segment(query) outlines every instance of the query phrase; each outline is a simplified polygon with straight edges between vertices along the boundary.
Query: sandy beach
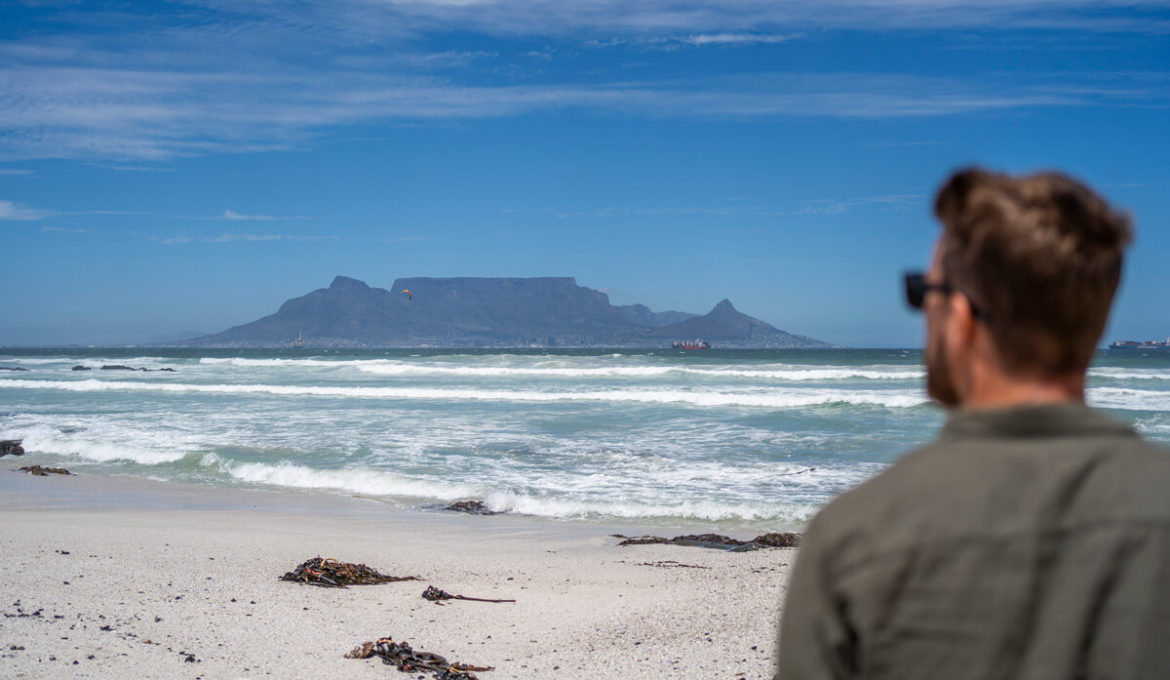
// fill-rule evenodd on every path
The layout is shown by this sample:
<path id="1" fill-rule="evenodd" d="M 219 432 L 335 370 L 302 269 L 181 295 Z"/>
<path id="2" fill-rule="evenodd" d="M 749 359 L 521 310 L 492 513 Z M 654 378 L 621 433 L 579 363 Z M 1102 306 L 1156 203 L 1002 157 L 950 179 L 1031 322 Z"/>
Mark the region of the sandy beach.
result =
<path id="1" fill-rule="evenodd" d="M 494 667 L 479 678 L 771 678 L 779 607 L 796 550 L 780 548 L 740 553 L 671 545 L 619 546 L 608 527 L 511 516 L 477 516 L 400 510 L 353 497 L 199 487 L 101 475 L 34 477 L 14 471 L 24 462 L 7 458 L 0 466 L 0 539 L 6 566 L 0 588 L 0 669 L 10 678 L 415 678 L 377 660 L 348 660 L 343 655 L 361 642 L 387 636 L 468 664 Z M 329 590 L 278 581 L 278 576 L 317 555 L 366 564 L 390 575 L 419 577 L 423 580 Z M 466 596 L 518 600 L 514 605 L 459 601 L 440 606 L 420 598 L 427 584 Z"/>

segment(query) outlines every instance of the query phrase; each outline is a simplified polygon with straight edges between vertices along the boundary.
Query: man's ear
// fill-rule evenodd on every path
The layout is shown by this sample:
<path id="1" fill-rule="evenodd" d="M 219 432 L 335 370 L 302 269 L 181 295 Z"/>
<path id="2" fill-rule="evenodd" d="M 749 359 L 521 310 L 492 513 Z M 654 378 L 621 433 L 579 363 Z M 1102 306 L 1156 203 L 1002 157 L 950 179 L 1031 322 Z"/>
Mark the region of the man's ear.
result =
<path id="1" fill-rule="evenodd" d="M 978 329 L 978 321 L 969 299 L 964 294 L 952 294 L 949 300 L 950 310 L 948 321 L 953 325 L 952 329 L 955 339 L 965 348 L 971 347 L 975 342 Z"/>

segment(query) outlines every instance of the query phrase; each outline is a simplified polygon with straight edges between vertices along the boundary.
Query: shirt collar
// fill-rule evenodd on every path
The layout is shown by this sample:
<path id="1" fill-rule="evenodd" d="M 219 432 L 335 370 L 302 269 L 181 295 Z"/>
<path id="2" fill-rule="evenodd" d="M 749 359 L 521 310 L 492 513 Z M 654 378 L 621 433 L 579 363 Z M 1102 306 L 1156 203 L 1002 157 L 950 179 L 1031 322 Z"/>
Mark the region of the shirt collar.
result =
<path id="1" fill-rule="evenodd" d="M 1131 427 L 1081 403 L 1069 401 L 1050 404 L 988 409 L 962 409 L 952 412 L 940 434 L 940 439 L 948 440 L 978 438 L 1024 438 L 1035 437 L 1108 435 L 1119 436 L 1138 436 Z"/>

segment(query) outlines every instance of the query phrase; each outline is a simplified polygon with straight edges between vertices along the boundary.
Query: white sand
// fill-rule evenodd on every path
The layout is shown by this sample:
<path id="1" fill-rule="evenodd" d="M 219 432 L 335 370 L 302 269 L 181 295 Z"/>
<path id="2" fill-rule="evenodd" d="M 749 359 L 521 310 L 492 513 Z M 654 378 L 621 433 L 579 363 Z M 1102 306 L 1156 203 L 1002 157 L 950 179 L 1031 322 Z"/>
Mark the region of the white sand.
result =
<path id="1" fill-rule="evenodd" d="M 386 509 L 384 504 L 339 497 L 201 488 L 91 475 L 39 478 L 12 471 L 22 462 L 7 458 L 0 464 L 0 615 L 0 678 L 417 678 L 374 660 L 350 660 L 342 655 L 361 642 L 387 636 L 465 663 L 496 667 L 479 678 L 772 678 L 779 605 L 796 551 L 782 548 L 743 553 L 664 545 L 620 547 L 604 527 L 504 516 L 483 517 Z M 420 576 L 424 581 L 325 590 L 277 580 L 303 560 L 319 555 L 367 564 L 387 574 Z M 419 597 L 428 583 L 458 595 L 518 599 L 514 605 L 459 601 L 440 607 Z"/>

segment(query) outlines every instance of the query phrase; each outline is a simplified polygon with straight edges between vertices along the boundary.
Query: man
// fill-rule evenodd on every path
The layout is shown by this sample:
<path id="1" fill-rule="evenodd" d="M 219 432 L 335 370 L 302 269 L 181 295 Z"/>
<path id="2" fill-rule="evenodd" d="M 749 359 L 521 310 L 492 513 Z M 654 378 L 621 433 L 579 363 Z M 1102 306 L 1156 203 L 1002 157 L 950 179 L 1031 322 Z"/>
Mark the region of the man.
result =
<path id="1" fill-rule="evenodd" d="M 1143 441 L 1132 429 L 1084 405 L 1085 373 L 1104 326 L 1121 271 L 1123 250 L 1131 238 L 1130 222 L 1083 185 L 1058 173 L 1013 177 L 972 169 L 955 174 L 939 192 L 934 210 L 943 227 L 928 274 L 906 276 L 908 302 L 926 313 L 928 393 L 950 411 L 938 441 L 910 453 L 879 476 L 832 501 L 808 526 L 789 586 L 781 629 L 778 679 L 836 678 L 961 680 L 966 679 L 1170 678 L 1170 453 Z"/>

